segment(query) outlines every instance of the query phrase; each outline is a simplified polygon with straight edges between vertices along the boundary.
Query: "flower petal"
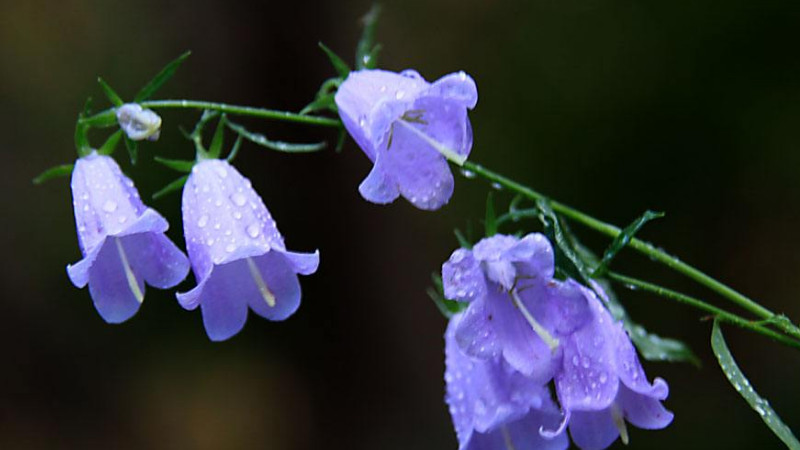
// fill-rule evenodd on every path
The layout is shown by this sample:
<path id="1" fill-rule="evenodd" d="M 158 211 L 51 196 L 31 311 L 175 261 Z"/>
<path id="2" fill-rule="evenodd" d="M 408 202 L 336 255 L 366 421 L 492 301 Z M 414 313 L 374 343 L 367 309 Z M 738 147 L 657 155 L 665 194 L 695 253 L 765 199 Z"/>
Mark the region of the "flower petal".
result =
<path id="1" fill-rule="evenodd" d="M 624 415 L 627 421 L 637 427 L 645 429 L 662 429 L 669 425 L 672 421 L 674 416 L 672 412 L 664 408 L 659 400 L 651 397 L 634 392 L 623 385 L 620 389 L 618 400 L 621 406 Z M 656 384 L 663 380 L 656 378 Z"/>
<path id="2" fill-rule="evenodd" d="M 131 285 L 125 267 L 114 238 L 105 240 L 100 249 L 94 262 L 89 270 L 89 278 L 88 282 L 90 294 L 98 312 L 107 323 L 121 323 L 133 316 L 139 309 L 141 302 Z M 145 288 L 142 276 L 132 271 L 130 274 L 138 287 L 140 297 L 144 292 Z"/>
<path id="3" fill-rule="evenodd" d="M 239 332 L 244 326 L 247 315 L 247 295 L 253 291 L 250 275 L 244 261 L 238 261 L 215 267 L 211 275 L 204 284 L 194 289 L 203 289 L 196 294 L 201 308 L 205 329 L 211 341 L 220 341 L 228 339 Z"/>
<path id="4" fill-rule="evenodd" d="M 434 82 L 429 89 L 424 95 L 432 96 L 436 96 L 455 101 L 467 108 L 472 109 L 476 106 L 478 98 L 477 89 L 476 85 L 473 79 L 463 71 L 459 71 L 445 76 Z"/>
<path id="5" fill-rule="evenodd" d="M 170 288 L 178 284 L 188 275 L 189 263 L 186 257 L 171 240 L 161 233 L 137 233 L 120 238 L 124 247 L 132 268 L 136 273 L 143 277 L 147 284 L 162 289 Z"/>
<path id="6" fill-rule="evenodd" d="M 249 305 L 257 314 L 269 320 L 277 321 L 284 320 L 293 314 L 298 308 L 300 304 L 301 290 L 297 275 L 292 269 L 290 263 L 284 255 L 276 251 L 271 251 L 261 256 L 252 259 L 255 263 L 262 278 L 262 283 L 273 297 L 274 304 L 270 306 L 259 289 L 259 281 L 254 279 L 255 275 L 250 272 L 249 277 L 241 282 L 246 286 L 242 286 L 243 291 L 241 295 L 246 298 Z"/>
<path id="7" fill-rule="evenodd" d="M 588 412 L 578 411 L 573 412 L 570 420 L 569 427 L 570 434 L 574 443 L 583 450 L 601 450 L 610 446 L 619 436 L 619 431 L 613 420 L 610 408 L 598 411 L 592 411 Z"/>
<path id="8" fill-rule="evenodd" d="M 289 263 L 293 272 L 303 275 L 309 275 L 315 273 L 319 265 L 319 252 L 318 250 L 313 253 L 304 253 L 284 251 L 282 253 Z"/>
<path id="9" fill-rule="evenodd" d="M 388 204 L 395 200 L 400 194 L 396 184 L 384 171 L 382 162 L 379 158 L 367 177 L 363 180 L 358 189 L 364 199 L 373 203 L 380 204 Z"/>
<path id="10" fill-rule="evenodd" d="M 483 359 L 494 358 L 500 355 L 501 349 L 495 329 L 494 321 L 495 319 L 487 309 L 486 300 L 479 300 L 471 303 L 467 309 L 463 312 L 463 316 L 454 327 L 455 338 L 462 350 L 467 354 L 473 357 Z"/>
<path id="11" fill-rule="evenodd" d="M 657 378 L 652 385 L 648 381 L 647 377 L 641 365 L 636 352 L 626 332 L 620 323 L 614 325 L 614 332 L 616 351 L 617 372 L 622 382 L 630 389 L 634 392 L 651 397 L 658 400 L 663 400 L 667 398 L 669 389 L 666 383 L 663 379 Z"/>
<path id="12" fill-rule="evenodd" d="M 454 251 L 448 261 L 443 264 L 442 269 L 442 280 L 445 298 L 469 302 L 477 298 L 483 298 L 486 294 L 486 281 L 478 261 L 473 256 L 472 252 L 466 249 L 461 248 Z"/>

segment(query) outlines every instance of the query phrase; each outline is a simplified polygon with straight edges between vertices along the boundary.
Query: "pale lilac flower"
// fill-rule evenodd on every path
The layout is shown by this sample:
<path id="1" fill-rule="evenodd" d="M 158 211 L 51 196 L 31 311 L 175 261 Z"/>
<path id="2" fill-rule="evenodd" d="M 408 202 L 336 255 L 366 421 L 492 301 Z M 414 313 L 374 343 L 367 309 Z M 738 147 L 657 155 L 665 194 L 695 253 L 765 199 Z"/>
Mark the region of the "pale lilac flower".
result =
<path id="1" fill-rule="evenodd" d="M 450 299 L 470 302 L 455 332 L 455 336 L 465 353 L 477 358 L 488 359 L 501 355 L 512 368 L 544 384 L 554 375 L 559 361 L 560 349 L 559 341 L 587 323 L 591 315 L 587 303 L 577 283 L 571 281 L 563 282 L 553 279 L 554 269 L 553 249 L 545 236 L 540 234 L 530 234 L 521 239 L 512 236 L 498 235 L 480 240 L 472 250 L 457 249 L 443 266 L 442 273 L 445 296 Z"/>
<path id="2" fill-rule="evenodd" d="M 80 248 L 84 258 L 80 261 L 67 267 L 68 275 L 75 286 L 81 288 L 87 285 L 96 308 L 103 319 L 110 323 L 119 323 L 128 319 L 137 312 L 144 298 L 145 283 L 163 289 L 175 286 L 187 276 L 190 267 L 186 257 L 163 233 L 168 229 L 168 222 L 155 211 L 145 206 L 131 180 L 124 176 L 116 162 L 110 157 L 93 153 L 77 160 L 72 175 L 71 184 L 75 216 Z"/>
<path id="3" fill-rule="evenodd" d="M 640 364 L 635 350 L 621 323 L 615 321 L 591 290 L 581 287 L 592 310 L 592 320 L 563 341 L 563 360 L 555 379 L 556 391 L 565 415 L 561 429 L 568 423 L 571 436 L 576 445 L 585 450 L 606 448 L 621 436 L 624 443 L 628 440 L 625 421 L 643 429 L 661 429 L 672 423 L 673 414 L 664 408 L 660 402 L 668 397 L 668 386 L 663 379 L 657 378 L 650 384 Z"/>
<path id="4" fill-rule="evenodd" d="M 477 91 L 473 79 L 463 72 L 448 75 L 430 84 L 415 71 L 409 70 L 398 73 L 380 70 L 353 71 L 339 88 L 335 100 L 344 126 L 360 147 L 374 164 L 372 171 L 358 188 L 365 200 L 380 204 L 390 203 L 401 195 L 420 209 L 435 210 L 447 203 L 453 192 L 454 182 L 447 159 L 461 166 L 466 159 L 472 147 L 472 132 L 467 113 L 477 103 Z"/>
<path id="5" fill-rule="evenodd" d="M 474 359 L 464 353 L 456 341 L 455 331 L 463 315 L 459 314 L 452 318 L 445 335 L 446 373 L 446 399 L 459 443 L 459 450 L 505 450 L 511 448 L 519 450 L 526 449 L 560 450 L 568 447 L 566 432 L 551 438 L 544 438 L 538 431 L 542 428 L 552 429 L 558 426 L 560 415 L 545 384 L 539 384 L 511 368 L 501 357 L 486 360 Z"/>
<path id="6" fill-rule="evenodd" d="M 200 306 L 206 331 L 211 340 L 218 341 L 225 340 L 239 332 L 244 325 L 249 308 L 262 317 L 275 321 L 284 320 L 294 313 L 299 306 L 301 295 L 297 274 L 307 275 L 315 272 L 319 262 L 319 254 L 294 253 L 287 251 L 282 237 L 264 204 L 247 179 L 224 160 L 211 159 L 202 161 L 194 166 L 184 188 L 182 202 L 184 229 L 188 252 L 197 283 L 193 290 L 176 296 L 183 307 L 190 310 Z"/>
<path id="7" fill-rule="evenodd" d="M 139 104 L 133 103 L 129 103 L 119 106 L 116 110 L 116 116 L 121 129 L 125 132 L 129 139 L 136 141 L 147 139 L 151 141 L 155 141 L 159 138 L 162 121 L 160 117 L 153 111 L 149 109 L 143 109 Z"/>

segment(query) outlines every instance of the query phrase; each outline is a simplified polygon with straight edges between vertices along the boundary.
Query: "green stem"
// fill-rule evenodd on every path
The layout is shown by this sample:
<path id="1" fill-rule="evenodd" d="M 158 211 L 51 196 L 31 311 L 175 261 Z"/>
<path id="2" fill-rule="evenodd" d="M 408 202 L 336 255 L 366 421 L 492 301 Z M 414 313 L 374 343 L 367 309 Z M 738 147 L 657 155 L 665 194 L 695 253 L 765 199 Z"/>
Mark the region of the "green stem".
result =
<path id="1" fill-rule="evenodd" d="M 687 264 L 646 242 L 633 237 L 628 245 L 636 250 L 703 285 L 750 312 L 763 319 L 773 319 L 777 317 L 773 312 L 747 297 L 695 268 Z M 620 234 L 621 229 L 615 226 L 599 220 L 564 204 L 551 200 L 543 194 L 472 162 L 468 161 L 463 164 L 463 169 L 473 173 L 533 200 L 543 200 L 548 202 L 553 210 L 571 219 L 597 231 L 613 238 Z M 800 336 L 800 329 L 793 325 L 782 323 L 777 323 L 787 332 L 796 336 Z"/>
<path id="2" fill-rule="evenodd" d="M 690 306 L 713 315 L 721 320 L 751 331 L 758 333 L 771 338 L 785 345 L 800 349 L 800 341 L 786 336 L 764 326 L 745 319 L 739 316 L 709 304 L 701 300 L 648 282 L 633 278 L 613 272 L 608 272 L 607 277 L 632 289 L 637 289 L 648 292 L 683 303 Z"/>

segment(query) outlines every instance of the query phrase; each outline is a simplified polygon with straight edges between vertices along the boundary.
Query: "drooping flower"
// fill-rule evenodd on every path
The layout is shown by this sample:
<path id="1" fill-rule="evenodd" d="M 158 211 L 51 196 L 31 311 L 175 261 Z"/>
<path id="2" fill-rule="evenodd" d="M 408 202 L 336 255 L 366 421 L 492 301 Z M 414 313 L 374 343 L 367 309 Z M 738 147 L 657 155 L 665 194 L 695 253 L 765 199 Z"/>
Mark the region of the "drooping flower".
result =
<path id="1" fill-rule="evenodd" d="M 311 254 L 288 252 L 269 212 L 249 181 L 224 160 L 208 159 L 200 162 L 194 166 L 184 188 L 182 202 L 184 229 L 188 253 L 198 286 L 188 292 L 177 295 L 180 305 L 191 310 L 200 305 L 205 328 L 210 339 L 216 341 L 225 340 L 239 332 L 244 325 L 249 308 L 262 317 L 275 321 L 285 320 L 299 308 L 301 292 L 297 274 L 307 275 L 315 272 L 319 262 L 319 252 Z"/>
<path id="2" fill-rule="evenodd" d="M 591 314 L 579 285 L 573 281 L 562 282 L 554 279 L 554 263 L 552 247 L 544 235 L 534 233 L 519 239 L 513 236 L 497 235 L 479 241 L 472 250 L 457 249 L 443 266 L 442 273 L 445 296 L 450 299 L 470 302 L 455 332 L 456 338 L 465 352 L 474 357 L 488 359 L 501 355 L 512 368 L 544 384 L 555 374 L 559 360 L 560 348 L 559 341 L 587 323 Z"/>
<path id="3" fill-rule="evenodd" d="M 87 285 L 96 308 L 103 319 L 110 323 L 119 323 L 128 319 L 137 312 L 144 298 L 145 283 L 163 289 L 174 287 L 188 275 L 189 265 L 185 255 L 163 234 L 168 228 L 168 222 L 155 211 L 145 206 L 131 180 L 123 175 L 119 167 L 113 159 L 94 152 L 77 160 L 72 174 L 71 185 L 75 217 L 80 247 L 84 258 L 80 261 L 67 267 L 68 275 L 75 286 L 81 288 Z"/>
<path id="4" fill-rule="evenodd" d="M 539 433 L 540 428 L 552 429 L 558 426 L 560 414 L 544 384 L 539 384 L 511 368 L 502 358 L 474 359 L 463 352 L 455 338 L 455 331 L 464 314 L 458 314 L 452 318 L 445 334 L 446 380 L 446 398 L 459 442 L 459 450 L 487 450 L 528 449 L 559 450 L 567 448 L 569 442 L 565 432 L 547 439 Z"/>
<path id="5" fill-rule="evenodd" d="M 420 209 L 435 210 L 447 203 L 453 192 L 454 182 L 447 160 L 463 165 L 472 147 L 472 132 L 467 112 L 477 104 L 477 90 L 473 79 L 463 72 L 448 75 L 430 84 L 415 71 L 409 70 L 398 73 L 380 70 L 353 71 L 339 88 L 335 100 L 344 126 L 360 147 L 374 164 L 372 171 L 359 187 L 360 194 L 371 203 L 388 204 L 401 195 Z"/>
<path id="6" fill-rule="evenodd" d="M 151 141 L 155 141 L 159 138 L 162 121 L 160 117 L 152 110 L 142 108 L 139 104 L 133 103 L 128 103 L 120 106 L 116 109 L 116 116 L 119 124 L 122 129 L 131 140 L 137 141 L 147 139 Z"/>
<path id="7" fill-rule="evenodd" d="M 674 415 L 660 404 L 668 395 L 668 386 L 663 379 L 657 378 L 650 384 L 641 366 L 633 346 L 621 323 L 616 322 L 591 290 L 581 287 L 592 311 L 591 321 L 564 340 L 562 365 L 555 376 L 556 391 L 565 416 L 563 424 L 568 424 L 573 441 L 583 450 L 604 449 L 621 436 L 624 443 L 628 440 L 625 421 L 643 429 L 661 429 L 670 424 Z"/>

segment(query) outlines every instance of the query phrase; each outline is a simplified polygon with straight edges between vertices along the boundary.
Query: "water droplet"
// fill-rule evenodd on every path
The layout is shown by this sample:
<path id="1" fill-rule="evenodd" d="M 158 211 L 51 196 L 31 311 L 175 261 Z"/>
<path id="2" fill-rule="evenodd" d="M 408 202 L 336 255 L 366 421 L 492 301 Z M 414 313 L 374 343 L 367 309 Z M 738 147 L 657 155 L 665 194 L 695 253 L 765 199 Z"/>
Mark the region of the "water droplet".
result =
<path id="1" fill-rule="evenodd" d="M 197 225 L 197 226 L 201 228 L 205 227 L 207 224 L 209 219 L 208 215 L 203 214 L 198 220 Z"/>
<path id="2" fill-rule="evenodd" d="M 584 369 L 588 369 L 590 366 L 590 361 L 588 357 L 584 357 L 582 360 L 582 366 Z"/>
<path id="3" fill-rule="evenodd" d="M 125 215 L 118 217 L 118 222 L 121 224 L 125 223 L 127 220 L 127 216 L 123 216 Z"/>
<path id="4" fill-rule="evenodd" d="M 499 191 L 503 189 L 503 187 L 500 183 L 494 182 L 491 185 L 492 188 Z"/>
<path id="5" fill-rule="evenodd" d="M 227 172 L 225 168 L 221 166 L 216 166 L 215 169 L 215 171 L 220 178 L 226 178 L 227 174 Z"/>
<path id="6" fill-rule="evenodd" d="M 114 212 L 117 208 L 117 204 L 115 201 L 111 200 L 107 200 L 104 204 L 103 206 L 103 210 L 109 213 L 110 213 Z"/>
<path id="7" fill-rule="evenodd" d="M 579 364 L 579 357 L 576 355 L 575 354 L 572 358 L 572 362 L 574 366 L 578 366 Z"/>
<path id="8" fill-rule="evenodd" d="M 231 243 L 226 246 L 225 249 L 226 252 L 231 253 L 236 250 L 237 246 L 236 245 Z"/>
<path id="9" fill-rule="evenodd" d="M 239 211 L 234 211 L 232 214 L 234 218 L 238 220 L 242 218 L 242 213 Z"/>
<path id="10" fill-rule="evenodd" d="M 607 381 L 608 377 L 606 373 L 601 373 L 599 377 L 599 380 L 601 384 L 605 384 Z"/>
<path id="11" fill-rule="evenodd" d="M 387 88 L 388 87 L 384 85 L 382 86 L 381 86 L 379 90 L 381 93 L 386 92 Z"/>
<path id="12" fill-rule="evenodd" d="M 248 225 L 246 229 L 247 234 L 252 238 L 257 238 L 260 233 L 260 227 L 258 224 L 254 223 L 249 225 Z"/>
<path id="13" fill-rule="evenodd" d="M 465 72 L 460 70 L 458 74 L 460 81 L 465 81 L 467 78 L 467 76 Z"/>
<path id="14" fill-rule="evenodd" d="M 87 212 L 88 212 L 90 208 L 89 209 L 89 205 L 84 205 L 83 210 Z"/>
<path id="15" fill-rule="evenodd" d="M 230 196 L 231 201 L 237 206 L 241 206 L 245 205 L 246 201 L 246 197 L 240 192 L 236 192 Z"/>
<path id="16" fill-rule="evenodd" d="M 465 169 L 461 169 L 461 171 L 460 171 L 463 176 L 468 179 L 472 179 L 476 177 L 476 174 L 473 172 L 469 170 Z"/>
<path id="17" fill-rule="evenodd" d="M 222 202 L 223 203 L 221 199 L 217 198 L 215 202 L 214 203 L 215 206 L 218 207 L 222 206 Z"/>
<path id="18" fill-rule="evenodd" d="M 395 97 L 397 100 L 401 100 L 405 95 L 405 92 L 402 90 L 398 90 L 395 95 Z"/>
<path id="19" fill-rule="evenodd" d="M 207 246 L 212 246 L 214 244 L 215 240 L 213 238 L 209 238 L 206 242 Z"/>

